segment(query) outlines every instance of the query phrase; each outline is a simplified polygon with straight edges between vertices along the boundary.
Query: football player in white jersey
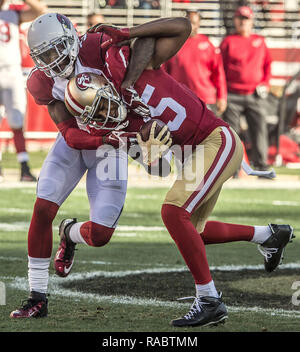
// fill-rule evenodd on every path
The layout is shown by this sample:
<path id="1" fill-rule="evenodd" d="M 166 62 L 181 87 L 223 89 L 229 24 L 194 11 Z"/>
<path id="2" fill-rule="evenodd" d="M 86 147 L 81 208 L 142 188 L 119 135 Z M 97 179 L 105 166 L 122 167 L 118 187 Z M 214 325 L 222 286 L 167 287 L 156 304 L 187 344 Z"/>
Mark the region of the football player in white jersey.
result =
<path id="1" fill-rule="evenodd" d="M 109 36 L 98 33 L 79 36 L 68 18 L 58 13 L 47 13 L 37 18 L 31 25 L 28 31 L 28 42 L 35 65 L 27 80 L 27 87 L 38 105 L 46 105 L 51 117 L 61 132 L 45 160 L 39 176 L 37 187 L 37 198 L 35 203 L 28 234 L 28 272 L 30 292 L 29 299 L 23 307 L 10 313 L 12 318 L 42 317 L 47 315 L 47 300 L 46 296 L 49 276 L 49 268 L 52 250 L 52 225 L 59 208 L 87 171 L 86 185 L 90 208 L 90 221 L 78 222 L 74 219 L 64 219 L 59 226 L 60 245 L 54 260 L 56 274 L 64 278 L 69 274 L 73 264 L 75 243 L 81 243 L 96 247 L 103 246 L 108 243 L 115 229 L 124 204 L 127 187 L 127 152 L 112 148 L 118 148 L 121 141 L 115 132 L 105 130 L 105 136 L 93 136 L 92 132 L 88 133 L 85 126 L 78 124 L 66 108 L 64 102 L 65 88 L 73 75 L 83 72 L 101 73 L 105 65 L 105 50 L 101 50 L 101 43 L 109 39 Z M 139 63 L 127 71 L 127 75 L 123 81 L 123 85 L 130 86 L 144 70 L 151 58 L 154 50 L 154 39 L 150 38 L 135 46 L 131 58 L 141 56 Z M 120 124 L 126 116 L 120 116 Z M 111 166 L 113 175 L 108 174 Z"/>
<path id="2" fill-rule="evenodd" d="M 23 78 L 21 67 L 21 63 L 19 29 L 21 23 L 33 21 L 38 16 L 46 12 L 47 7 L 44 3 L 37 0 L 23 0 L 27 7 L 18 11 L 8 9 L 8 3 L 4 0 L 0 0 L 0 93 L 0 105 L 5 106 L 5 114 L 12 132 L 18 160 L 20 164 L 21 172 L 20 181 L 36 181 L 36 179 L 31 173 L 28 164 L 29 157 L 26 148 L 23 130 L 24 117 L 26 112 L 26 94 L 24 85 L 22 84 Z M 1 160 L 1 149 L 0 151 L 0 162 Z M 2 175 L 0 166 L 0 177 Z"/>

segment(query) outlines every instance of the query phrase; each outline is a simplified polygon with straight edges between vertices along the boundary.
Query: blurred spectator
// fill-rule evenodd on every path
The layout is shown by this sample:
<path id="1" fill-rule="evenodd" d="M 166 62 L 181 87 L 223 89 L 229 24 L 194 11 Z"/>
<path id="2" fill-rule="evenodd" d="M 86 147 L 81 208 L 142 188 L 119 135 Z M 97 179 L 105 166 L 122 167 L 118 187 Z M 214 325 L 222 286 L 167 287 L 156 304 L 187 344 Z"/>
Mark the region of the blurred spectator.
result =
<path id="1" fill-rule="evenodd" d="M 87 28 L 89 28 L 99 23 L 105 23 L 105 20 L 104 16 L 98 13 L 97 13 L 94 12 L 87 15 Z"/>
<path id="2" fill-rule="evenodd" d="M 139 7 L 139 8 L 144 9 L 158 9 L 160 8 L 160 4 L 159 0 L 140 0 Z"/>
<path id="3" fill-rule="evenodd" d="M 115 8 L 124 8 L 126 7 L 125 0 L 98 0 L 99 6 L 102 8 L 108 7 Z"/>
<path id="4" fill-rule="evenodd" d="M 240 119 L 241 115 L 245 116 L 248 126 L 248 131 L 251 144 L 251 154 L 250 156 L 253 166 L 263 170 L 268 168 L 267 163 L 268 139 L 267 126 L 265 118 L 264 103 L 268 95 L 271 72 L 271 59 L 270 54 L 263 37 L 252 33 L 253 23 L 253 12 L 248 6 L 242 6 L 237 9 L 234 16 L 234 22 L 236 33 L 228 36 L 224 38 L 220 46 L 223 60 L 227 83 L 228 91 L 227 109 L 223 115 L 223 119 L 227 122 L 235 129 L 237 133 L 240 133 Z"/>
<path id="5" fill-rule="evenodd" d="M 36 181 L 36 179 L 31 173 L 28 164 L 29 158 L 26 149 L 23 131 L 24 118 L 26 110 L 26 94 L 23 79 L 21 64 L 20 46 L 19 25 L 33 20 L 47 10 L 47 6 L 43 3 L 36 0 L 24 0 L 26 7 L 15 10 L 8 9 L 8 5 L 4 0 L 0 0 L 0 70 L 1 74 L 0 87 L 0 104 L 5 105 L 5 114 L 10 127 L 12 129 L 14 142 L 17 154 L 17 158 L 20 164 L 21 172 L 20 181 Z"/>
<path id="6" fill-rule="evenodd" d="M 21 60 L 21 65 L 24 79 L 26 80 L 31 70 L 35 65 L 31 57 L 30 56 L 30 50 L 27 44 L 27 32 L 31 22 L 23 22 L 19 27 L 20 46 Z M 22 4 L 15 4 L 13 3 L 9 5 L 9 10 L 20 11 L 26 8 L 27 5 L 23 2 Z"/>
<path id="7" fill-rule="evenodd" d="M 212 110 L 219 115 L 223 113 L 226 108 L 227 91 L 224 70 L 220 50 L 215 48 L 207 36 L 197 33 L 200 26 L 201 17 L 198 11 L 190 11 L 186 13 L 192 23 L 192 31 L 190 36 L 181 49 L 177 54 L 165 63 L 164 69 L 178 81 L 185 84 L 199 96 L 208 106 Z"/>

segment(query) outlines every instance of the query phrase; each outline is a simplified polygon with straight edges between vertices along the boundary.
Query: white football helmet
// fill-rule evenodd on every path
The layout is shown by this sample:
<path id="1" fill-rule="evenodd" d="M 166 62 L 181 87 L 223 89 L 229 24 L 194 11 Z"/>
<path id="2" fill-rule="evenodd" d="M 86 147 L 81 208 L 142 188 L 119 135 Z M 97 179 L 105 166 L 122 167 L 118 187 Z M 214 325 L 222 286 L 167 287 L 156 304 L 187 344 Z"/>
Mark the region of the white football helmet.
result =
<path id="1" fill-rule="evenodd" d="M 127 109 L 120 96 L 111 82 L 103 75 L 98 75 L 94 73 L 85 72 L 77 75 L 69 80 L 65 90 L 65 104 L 69 112 L 75 117 L 79 118 L 79 122 L 90 126 L 96 129 L 113 130 L 120 128 L 122 122 L 127 118 Z"/>
<path id="2" fill-rule="evenodd" d="M 30 55 L 33 59 L 37 68 L 42 71 L 44 71 L 47 76 L 52 77 L 59 76 L 65 78 L 69 77 L 72 73 L 74 69 L 74 64 L 79 51 L 79 38 L 76 30 L 72 23 L 66 16 L 56 13 L 46 13 L 35 19 L 30 26 L 28 32 L 28 43 L 30 50 Z"/>

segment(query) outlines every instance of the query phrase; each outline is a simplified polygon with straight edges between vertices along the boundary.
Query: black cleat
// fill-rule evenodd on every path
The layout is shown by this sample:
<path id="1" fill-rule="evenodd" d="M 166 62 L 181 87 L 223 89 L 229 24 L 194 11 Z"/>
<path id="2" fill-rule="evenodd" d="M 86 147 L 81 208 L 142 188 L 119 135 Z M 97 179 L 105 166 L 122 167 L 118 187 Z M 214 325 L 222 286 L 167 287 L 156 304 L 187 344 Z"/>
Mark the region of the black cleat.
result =
<path id="1" fill-rule="evenodd" d="M 176 327 L 199 326 L 216 326 L 222 323 L 225 323 L 225 321 L 228 317 L 227 310 L 224 304 L 221 299 L 221 294 L 219 298 L 208 296 L 202 296 L 194 299 L 194 301 L 189 312 L 181 318 L 176 319 L 171 321 L 171 325 Z M 193 298 L 195 297 L 187 297 L 189 298 Z"/>
<path id="2" fill-rule="evenodd" d="M 48 313 L 48 301 L 45 294 L 32 291 L 29 298 L 26 300 L 22 302 L 22 307 L 10 313 L 10 317 L 13 318 L 37 318 L 46 317 Z"/>
<path id="3" fill-rule="evenodd" d="M 269 224 L 272 234 L 265 242 L 258 246 L 258 249 L 264 257 L 264 264 L 266 272 L 271 272 L 275 270 L 281 263 L 283 258 L 284 251 L 286 246 L 289 242 L 292 242 L 292 238 L 296 238 L 293 233 L 293 228 L 289 225 L 283 225 Z"/>
<path id="4" fill-rule="evenodd" d="M 22 162 L 21 165 L 21 174 L 20 181 L 23 182 L 37 182 L 37 180 L 35 176 L 33 176 L 27 163 L 28 162 Z"/>

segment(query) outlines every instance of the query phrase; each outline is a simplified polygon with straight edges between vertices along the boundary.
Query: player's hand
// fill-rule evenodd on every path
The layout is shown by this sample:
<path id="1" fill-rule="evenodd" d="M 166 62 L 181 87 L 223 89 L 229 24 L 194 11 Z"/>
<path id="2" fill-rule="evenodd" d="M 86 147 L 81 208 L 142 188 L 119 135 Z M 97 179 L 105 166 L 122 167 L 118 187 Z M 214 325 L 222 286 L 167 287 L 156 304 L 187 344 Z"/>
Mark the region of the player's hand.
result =
<path id="1" fill-rule="evenodd" d="M 167 126 L 163 127 L 156 137 L 155 136 L 156 121 L 152 124 L 148 140 L 147 141 L 143 141 L 141 136 L 138 132 L 136 136 L 137 141 L 142 150 L 143 158 L 143 164 L 150 165 L 157 159 L 161 157 L 169 148 L 172 144 L 172 139 L 171 134 Z"/>
<path id="2" fill-rule="evenodd" d="M 108 134 L 104 136 L 103 137 L 103 144 L 107 144 L 112 145 L 115 149 L 121 148 L 127 145 L 129 147 L 131 144 L 136 142 L 136 132 L 135 132 L 114 131 L 113 131 Z"/>
<path id="3" fill-rule="evenodd" d="M 119 28 L 115 26 L 106 25 L 102 24 L 97 24 L 87 30 L 90 33 L 96 33 L 101 32 L 105 33 L 111 37 L 110 39 L 102 43 L 101 46 L 102 49 L 107 49 L 112 45 L 125 41 L 128 41 L 130 38 L 129 32 L 129 28 Z"/>

